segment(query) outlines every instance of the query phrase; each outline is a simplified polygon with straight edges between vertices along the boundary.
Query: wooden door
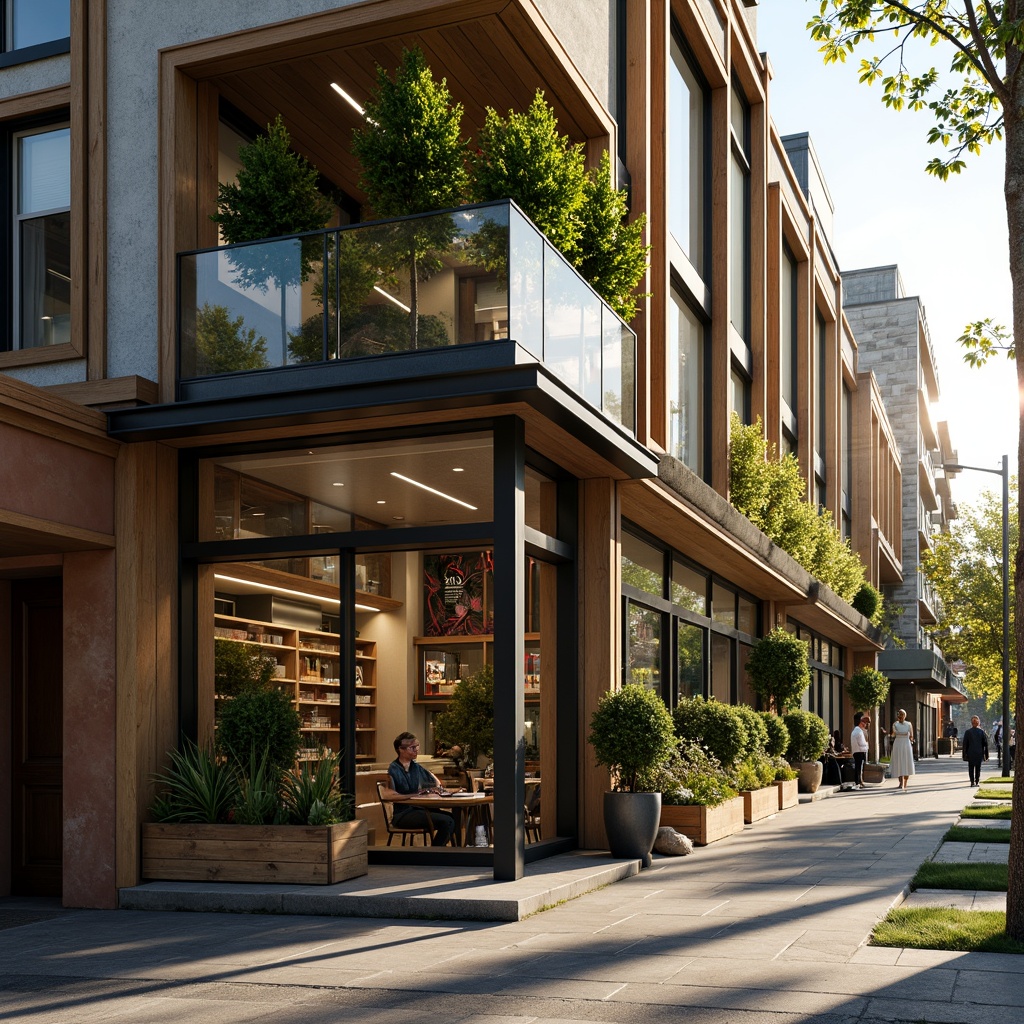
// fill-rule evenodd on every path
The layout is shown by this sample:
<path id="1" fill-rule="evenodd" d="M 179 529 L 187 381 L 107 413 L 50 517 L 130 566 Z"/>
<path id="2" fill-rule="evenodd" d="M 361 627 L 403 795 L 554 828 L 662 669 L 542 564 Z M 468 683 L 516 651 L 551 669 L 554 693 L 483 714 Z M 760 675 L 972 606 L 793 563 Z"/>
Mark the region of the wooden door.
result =
<path id="1" fill-rule="evenodd" d="M 12 760 L 12 892 L 19 895 L 62 895 L 62 761 L 63 757 L 62 658 L 62 586 L 60 577 L 13 582 L 11 598 Z"/>

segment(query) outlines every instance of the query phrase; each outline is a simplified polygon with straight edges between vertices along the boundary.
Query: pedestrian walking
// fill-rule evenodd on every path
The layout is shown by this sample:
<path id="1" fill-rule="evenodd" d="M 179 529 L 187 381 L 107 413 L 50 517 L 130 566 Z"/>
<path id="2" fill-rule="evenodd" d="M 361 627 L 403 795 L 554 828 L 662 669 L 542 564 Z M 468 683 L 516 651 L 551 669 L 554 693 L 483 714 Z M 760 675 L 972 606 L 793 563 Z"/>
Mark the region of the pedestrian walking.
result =
<path id="1" fill-rule="evenodd" d="M 986 734 L 980 727 L 980 720 L 978 716 L 971 716 L 971 728 L 965 731 L 962 742 L 962 758 L 967 762 L 969 771 L 969 785 L 978 787 L 980 780 L 980 772 L 981 762 L 989 759 L 988 739 Z"/>
<path id="2" fill-rule="evenodd" d="M 855 724 L 851 734 L 851 740 L 850 745 L 853 756 L 854 772 L 854 788 L 864 790 L 863 774 L 869 747 L 867 736 L 867 727 L 870 723 L 870 717 L 866 715 L 855 716 Z"/>
<path id="3" fill-rule="evenodd" d="M 890 774 L 899 780 L 897 792 L 906 792 L 909 779 L 915 772 L 913 756 L 913 725 L 906 720 L 906 710 L 900 709 L 897 713 L 897 720 L 893 724 L 890 735 L 893 739 L 890 758 Z"/>

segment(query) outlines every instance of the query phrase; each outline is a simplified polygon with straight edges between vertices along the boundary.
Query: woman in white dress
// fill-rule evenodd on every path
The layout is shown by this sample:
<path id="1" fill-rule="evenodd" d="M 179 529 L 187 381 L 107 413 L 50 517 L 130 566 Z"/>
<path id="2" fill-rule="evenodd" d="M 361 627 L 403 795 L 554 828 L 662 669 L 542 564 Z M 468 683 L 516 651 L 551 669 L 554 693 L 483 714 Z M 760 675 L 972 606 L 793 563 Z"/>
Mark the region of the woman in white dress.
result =
<path id="1" fill-rule="evenodd" d="M 913 728 L 911 723 L 906 720 L 906 710 L 900 709 L 897 713 L 897 720 L 893 724 L 890 734 L 893 740 L 890 755 L 890 774 L 894 777 L 899 779 L 898 791 L 906 792 L 909 777 L 915 773 L 912 745 L 913 741 Z"/>

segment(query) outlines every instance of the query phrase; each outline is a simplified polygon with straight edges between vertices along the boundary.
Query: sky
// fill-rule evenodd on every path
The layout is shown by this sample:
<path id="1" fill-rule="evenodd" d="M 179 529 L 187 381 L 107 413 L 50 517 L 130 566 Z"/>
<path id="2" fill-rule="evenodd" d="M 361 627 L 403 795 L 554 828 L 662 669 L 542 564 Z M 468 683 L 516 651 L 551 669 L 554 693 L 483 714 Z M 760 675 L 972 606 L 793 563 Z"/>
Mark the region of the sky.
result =
<path id="1" fill-rule="evenodd" d="M 1018 407 L 1014 364 L 1000 354 L 984 368 L 969 368 L 956 341 L 967 323 L 990 317 L 1009 328 L 1012 322 L 1005 205 L 1003 201 L 1004 148 L 1001 142 L 983 150 L 980 157 L 968 155 L 966 170 L 944 182 L 925 172 L 925 164 L 942 149 L 927 142 L 932 112 L 892 111 L 883 106 L 881 85 L 861 85 L 856 78 L 859 59 L 882 53 L 882 41 L 865 44 L 843 64 L 826 66 L 804 25 L 820 9 L 818 0 L 763 0 L 757 8 L 758 48 L 767 52 L 775 73 L 769 91 L 769 114 L 782 135 L 808 131 L 835 207 L 832 243 L 841 270 L 898 264 L 906 295 L 919 297 L 924 307 L 937 364 L 941 401 L 936 419 L 949 421 L 951 441 L 961 463 L 1000 469 L 1002 454 L 1008 454 L 1011 475 L 1016 471 Z M 955 503 L 975 503 L 983 490 L 1002 493 L 999 476 L 964 471 L 952 483 Z M 934 64 L 941 72 L 949 67 L 948 50 L 938 47 L 924 50 L 911 70 Z"/>

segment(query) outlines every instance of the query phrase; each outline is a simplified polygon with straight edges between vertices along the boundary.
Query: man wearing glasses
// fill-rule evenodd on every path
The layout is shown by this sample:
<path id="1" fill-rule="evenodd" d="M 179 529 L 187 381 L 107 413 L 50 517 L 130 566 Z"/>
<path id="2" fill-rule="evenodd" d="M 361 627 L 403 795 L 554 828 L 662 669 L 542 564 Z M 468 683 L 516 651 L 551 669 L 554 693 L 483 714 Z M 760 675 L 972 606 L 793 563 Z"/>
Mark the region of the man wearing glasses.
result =
<path id="1" fill-rule="evenodd" d="M 405 803 L 410 797 L 429 794 L 444 795 L 444 790 L 436 776 L 415 761 L 421 749 L 416 735 L 404 731 L 396 737 L 393 744 L 397 757 L 389 766 L 390 789 L 383 790 L 381 798 L 394 803 L 394 824 L 404 826 L 425 826 L 433 830 L 432 846 L 446 846 L 454 830 L 455 823 L 452 815 L 443 811 L 412 806 Z"/>

